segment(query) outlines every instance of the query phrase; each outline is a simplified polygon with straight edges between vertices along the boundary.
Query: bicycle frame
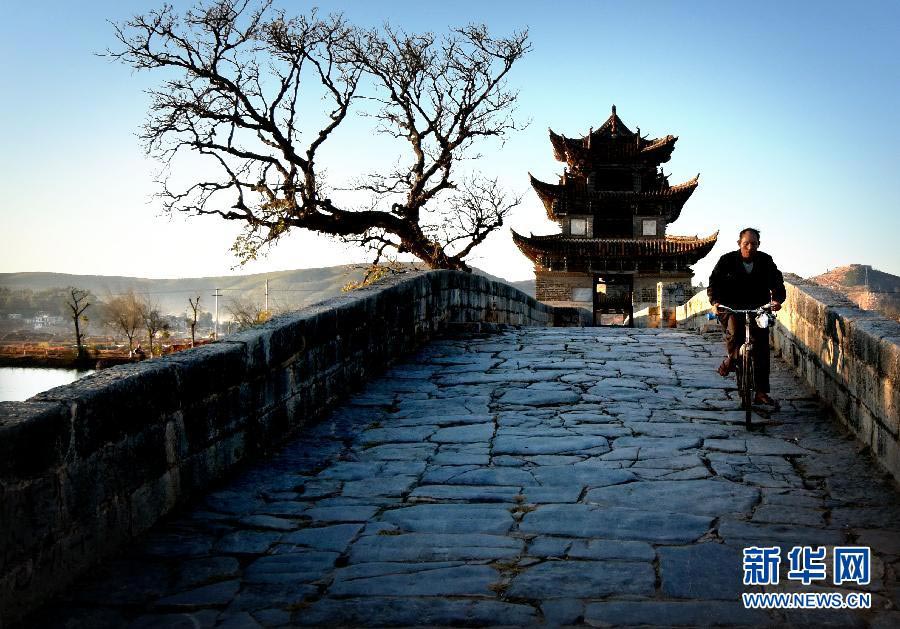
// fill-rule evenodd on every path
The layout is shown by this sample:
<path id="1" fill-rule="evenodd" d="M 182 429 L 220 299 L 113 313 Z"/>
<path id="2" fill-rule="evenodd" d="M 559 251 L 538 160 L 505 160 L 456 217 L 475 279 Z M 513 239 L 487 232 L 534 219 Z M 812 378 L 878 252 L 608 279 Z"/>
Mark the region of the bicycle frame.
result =
<path id="1" fill-rule="evenodd" d="M 738 391 L 741 397 L 741 405 L 745 413 L 745 424 L 747 429 L 751 429 L 752 403 L 755 392 L 753 354 L 753 347 L 750 318 L 752 314 L 758 317 L 764 313 L 774 319 L 775 315 L 771 303 L 749 310 L 733 309 L 727 306 L 719 305 L 717 309 L 728 313 L 744 315 L 745 331 L 745 339 L 739 351 L 739 358 L 735 368 L 736 382 Z M 772 324 L 767 321 L 766 328 Z"/>

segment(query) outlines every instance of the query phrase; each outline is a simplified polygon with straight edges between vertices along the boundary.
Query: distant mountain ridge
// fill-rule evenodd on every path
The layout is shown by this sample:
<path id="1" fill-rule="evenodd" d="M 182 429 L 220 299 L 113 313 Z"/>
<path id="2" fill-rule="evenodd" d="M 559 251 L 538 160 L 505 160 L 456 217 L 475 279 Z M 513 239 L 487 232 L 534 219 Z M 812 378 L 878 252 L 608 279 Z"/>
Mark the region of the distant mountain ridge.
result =
<path id="1" fill-rule="evenodd" d="M 894 320 L 900 319 L 900 277 L 874 269 L 870 265 L 852 264 L 833 269 L 823 274 L 808 279 L 818 284 L 832 289 L 846 296 L 861 308 L 876 311 Z"/>
<path id="2" fill-rule="evenodd" d="M 189 298 L 201 295 L 201 310 L 212 311 L 214 307 L 213 290 L 218 287 L 222 295 L 219 301 L 220 311 L 234 298 L 247 299 L 262 304 L 265 298 L 265 283 L 268 278 L 270 308 L 276 310 L 289 310 L 303 307 L 338 295 L 346 284 L 361 280 L 364 274 L 365 265 L 350 264 L 328 267 L 289 270 L 234 276 L 212 276 L 192 278 L 158 279 L 121 276 L 81 275 L 47 272 L 0 273 L 0 286 L 12 289 L 28 289 L 35 291 L 71 286 L 88 290 L 101 300 L 132 290 L 148 297 L 166 314 L 179 314 L 187 311 Z M 534 280 L 512 282 L 475 270 L 493 279 L 511 284 L 534 296 Z"/>
<path id="3" fill-rule="evenodd" d="M 810 278 L 820 285 L 849 288 L 864 288 L 868 285 L 868 289 L 875 292 L 900 293 L 900 277 L 895 275 L 877 270 L 869 265 L 853 264 L 833 269 L 823 274 Z"/>

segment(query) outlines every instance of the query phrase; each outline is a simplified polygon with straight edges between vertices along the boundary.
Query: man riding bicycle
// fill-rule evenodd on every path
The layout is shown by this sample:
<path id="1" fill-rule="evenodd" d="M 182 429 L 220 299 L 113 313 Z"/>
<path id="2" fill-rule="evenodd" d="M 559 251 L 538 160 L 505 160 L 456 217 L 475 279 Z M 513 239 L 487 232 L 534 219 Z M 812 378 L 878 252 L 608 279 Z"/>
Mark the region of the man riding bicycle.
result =
<path id="1" fill-rule="evenodd" d="M 707 292 L 713 311 L 718 317 L 723 327 L 727 356 L 716 371 L 725 378 L 735 367 L 740 347 L 745 341 L 745 326 L 744 315 L 718 312 L 719 303 L 735 309 L 754 309 L 765 303 L 771 303 L 773 312 L 779 310 L 786 296 L 782 273 L 778 269 L 771 256 L 759 251 L 760 232 L 753 228 L 745 228 L 740 233 L 738 243 L 740 249 L 725 254 L 719 259 L 710 276 Z M 777 407 L 777 403 L 769 396 L 769 336 L 767 328 L 760 328 L 751 320 L 755 391 L 754 404 L 761 404 Z"/>

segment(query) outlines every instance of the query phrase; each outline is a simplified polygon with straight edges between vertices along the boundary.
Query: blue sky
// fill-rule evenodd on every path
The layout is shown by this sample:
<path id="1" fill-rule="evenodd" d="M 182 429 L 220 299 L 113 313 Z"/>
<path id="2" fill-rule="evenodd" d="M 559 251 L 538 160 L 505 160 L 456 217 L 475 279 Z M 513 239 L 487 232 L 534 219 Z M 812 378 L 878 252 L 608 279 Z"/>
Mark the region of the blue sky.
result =
<path id="1" fill-rule="evenodd" d="M 680 138 L 666 170 L 675 184 L 701 173 L 700 186 L 668 233 L 704 235 L 721 230 L 716 250 L 696 266 L 696 282 L 705 281 L 717 256 L 733 247 L 737 231 L 748 224 L 762 229 L 762 249 L 774 255 L 781 269 L 807 276 L 847 263 L 866 263 L 900 276 L 900 209 L 895 191 L 900 150 L 900 3 L 762 2 L 320 2 L 322 11 L 341 11 L 355 23 L 374 26 L 385 20 L 410 30 L 441 31 L 470 21 L 485 22 L 497 35 L 528 27 L 533 49 L 512 73 L 511 84 L 520 89 L 519 114 L 532 123 L 502 146 L 485 144 L 480 170 L 499 177 L 526 199 L 506 223 L 519 232 L 552 233 L 555 229 L 528 185 L 527 172 L 553 182 L 563 166 L 553 160 L 546 129 L 577 137 L 606 120 L 613 102 L 625 123 L 655 137 L 671 133 Z M 109 20 L 117 21 L 159 5 L 155 2 L 6 3 L 0 23 L 0 133 L 5 151 L 0 152 L 0 217 L 4 233 L 0 272 L 39 271 L 166 277 L 228 274 L 236 263 L 227 250 L 237 229 L 211 218 L 165 218 L 151 197 L 158 164 L 145 157 L 135 134 L 146 112 L 146 90 L 158 80 L 96 55 L 114 44 Z M 233 272 L 242 273 L 329 265 L 363 259 L 359 253 L 320 236 L 302 233 L 284 240 L 265 258 Z M 353 120 L 322 157 L 336 183 L 384 158 L 379 144 L 370 142 L 363 120 Z M 531 263 L 517 251 L 505 229 L 475 251 L 472 263 L 511 280 L 532 277 Z M 307 3 L 285 2 L 290 10 L 305 10 Z"/>

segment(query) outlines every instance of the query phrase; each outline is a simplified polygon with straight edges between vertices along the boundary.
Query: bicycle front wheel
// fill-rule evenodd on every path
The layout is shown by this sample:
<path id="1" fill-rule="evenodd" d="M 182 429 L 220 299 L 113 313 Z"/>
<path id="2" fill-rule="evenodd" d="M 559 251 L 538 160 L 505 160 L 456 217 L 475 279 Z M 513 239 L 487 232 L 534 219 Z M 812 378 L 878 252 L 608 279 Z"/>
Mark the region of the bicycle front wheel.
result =
<path id="1" fill-rule="evenodd" d="M 752 355 L 751 351 L 746 351 L 742 357 L 741 361 L 743 374 L 741 390 L 742 406 L 745 412 L 745 423 L 748 430 L 751 426 L 752 404 L 754 397 L 754 367 Z"/>
<path id="2" fill-rule="evenodd" d="M 735 374 L 736 386 L 740 401 L 740 408 L 743 410 L 746 404 L 746 397 L 744 393 L 744 367 L 742 359 L 737 359 L 735 366 Z"/>

